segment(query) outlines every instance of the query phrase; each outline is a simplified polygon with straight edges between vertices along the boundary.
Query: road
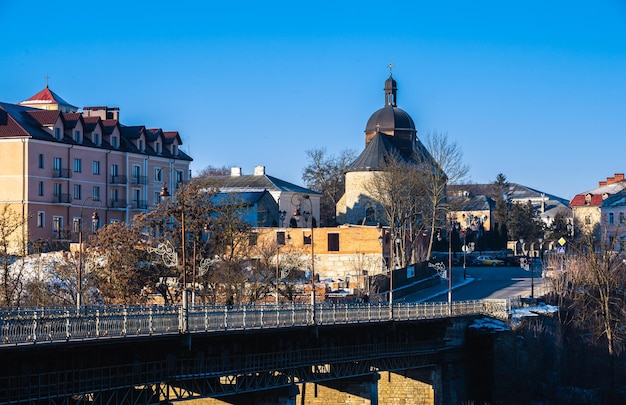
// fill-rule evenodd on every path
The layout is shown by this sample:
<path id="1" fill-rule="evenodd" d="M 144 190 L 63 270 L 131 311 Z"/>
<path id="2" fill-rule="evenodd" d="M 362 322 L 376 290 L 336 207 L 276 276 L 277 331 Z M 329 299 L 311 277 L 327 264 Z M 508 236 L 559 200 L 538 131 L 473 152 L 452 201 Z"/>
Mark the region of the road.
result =
<path id="1" fill-rule="evenodd" d="M 462 267 L 453 267 L 453 288 L 452 297 L 453 301 L 485 299 L 501 299 L 520 296 L 529 298 L 533 289 L 535 297 L 541 295 L 545 292 L 540 270 L 534 272 L 534 278 L 531 283 L 531 272 L 518 267 L 466 267 L 467 276 L 464 280 Z M 445 279 L 439 285 L 405 297 L 403 301 L 408 302 L 422 301 L 427 302 L 438 302 L 447 301 L 448 283 Z"/>

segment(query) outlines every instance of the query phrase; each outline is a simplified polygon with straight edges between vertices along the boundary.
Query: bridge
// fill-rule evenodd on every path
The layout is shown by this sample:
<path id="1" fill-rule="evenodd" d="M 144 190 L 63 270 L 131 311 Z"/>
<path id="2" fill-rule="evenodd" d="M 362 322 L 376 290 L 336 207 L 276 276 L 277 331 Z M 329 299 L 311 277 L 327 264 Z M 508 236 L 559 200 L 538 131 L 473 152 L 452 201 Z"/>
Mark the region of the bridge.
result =
<path id="1" fill-rule="evenodd" d="M 389 382 L 392 375 L 419 381 L 428 387 L 426 403 L 442 404 L 461 402 L 454 396 L 467 391 L 461 375 L 468 371 L 465 362 L 465 334 L 468 325 L 477 317 L 507 318 L 511 308 L 508 300 L 482 300 L 450 303 L 338 304 L 319 303 L 314 307 L 307 304 L 176 307 L 111 307 L 72 309 L 50 308 L 6 310 L 0 313 L 0 352 L 3 360 L 0 372 L 0 404 L 37 403 L 42 404 L 149 404 L 208 397 L 220 399 L 217 403 L 248 404 L 295 404 L 298 397 L 302 403 L 334 403 L 330 402 L 313 402 L 323 388 L 366 399 L 372 404 L 378 403 L 382 375 L 386 372 Z"/>

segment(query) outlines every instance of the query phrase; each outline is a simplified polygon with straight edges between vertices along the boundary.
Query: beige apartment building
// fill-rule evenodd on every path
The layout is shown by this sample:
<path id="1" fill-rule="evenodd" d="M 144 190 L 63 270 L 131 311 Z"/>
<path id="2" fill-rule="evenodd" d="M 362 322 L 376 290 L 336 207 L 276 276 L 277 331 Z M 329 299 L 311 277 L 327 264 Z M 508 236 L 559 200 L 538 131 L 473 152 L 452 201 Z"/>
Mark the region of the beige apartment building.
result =
<path id="1" fill-rule="evenodd" d="M 179 148 L 183 143 L 178 132 L 140 126 L 126 126 L 119 122 L 119 109 L 100 106 L 83 108 L 82 112 L 59 97 L 47 87 L 29 99 L 18 104 L 0 103 L 0 204 L 7 205 L 27 222 L 12 236 L 26 242 L 76 242 L 80 232 L 88 235 L 105 224 L 113 222 L 128 222 L 137 214 L 149 211 L 159 204 L 161 187 L 168 187 L 170 191 L 190 180 L 189 166 L 192 159 Z"/>

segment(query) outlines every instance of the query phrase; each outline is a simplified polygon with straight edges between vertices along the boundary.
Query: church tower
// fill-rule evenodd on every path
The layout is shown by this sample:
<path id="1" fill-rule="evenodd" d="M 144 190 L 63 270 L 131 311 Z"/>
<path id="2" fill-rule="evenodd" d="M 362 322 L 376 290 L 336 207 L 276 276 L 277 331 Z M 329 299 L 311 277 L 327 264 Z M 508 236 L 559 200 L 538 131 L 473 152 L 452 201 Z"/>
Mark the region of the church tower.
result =
<path id="1" fill-rule="evenodd" d="M 397 84 L 392 75 L 391 69 L 394 65 L 390 65 L 390 74 L 384 84 L 384 91 L 385 101 L 383 107 L 373 113 L 368 120 L 365 129 L 365 148 L 362 152 L 349 167 L 345 175 L 345 193 L 338 202 L 336 207 L 337 223 L 342 224 L 358 224 L 375 225 L 380 222 L 385 223 L 383 214 L 379 205 L 369 194 L 366 186 L 371 180 L 376 172 L 380 172 L 389 159 L 401 159 L 409 163 L 433 162 L 432 157 L 417 137 L 417 131 L 413 120 L 409 114 L 397 106 Z"/>

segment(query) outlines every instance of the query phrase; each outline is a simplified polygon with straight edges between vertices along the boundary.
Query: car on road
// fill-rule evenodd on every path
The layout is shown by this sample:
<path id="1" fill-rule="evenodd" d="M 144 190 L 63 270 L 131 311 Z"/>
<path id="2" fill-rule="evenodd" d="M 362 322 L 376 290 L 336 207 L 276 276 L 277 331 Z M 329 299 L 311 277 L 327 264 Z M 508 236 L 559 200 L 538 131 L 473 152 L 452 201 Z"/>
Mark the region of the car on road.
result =
<path id="1" fill-rule="evenodd" d="M 504 266 L 505 262 L 492 256 L 488 256 L 482 255 L 476 258 L 472 263 L 472 265 L 477 266 Z"/>

